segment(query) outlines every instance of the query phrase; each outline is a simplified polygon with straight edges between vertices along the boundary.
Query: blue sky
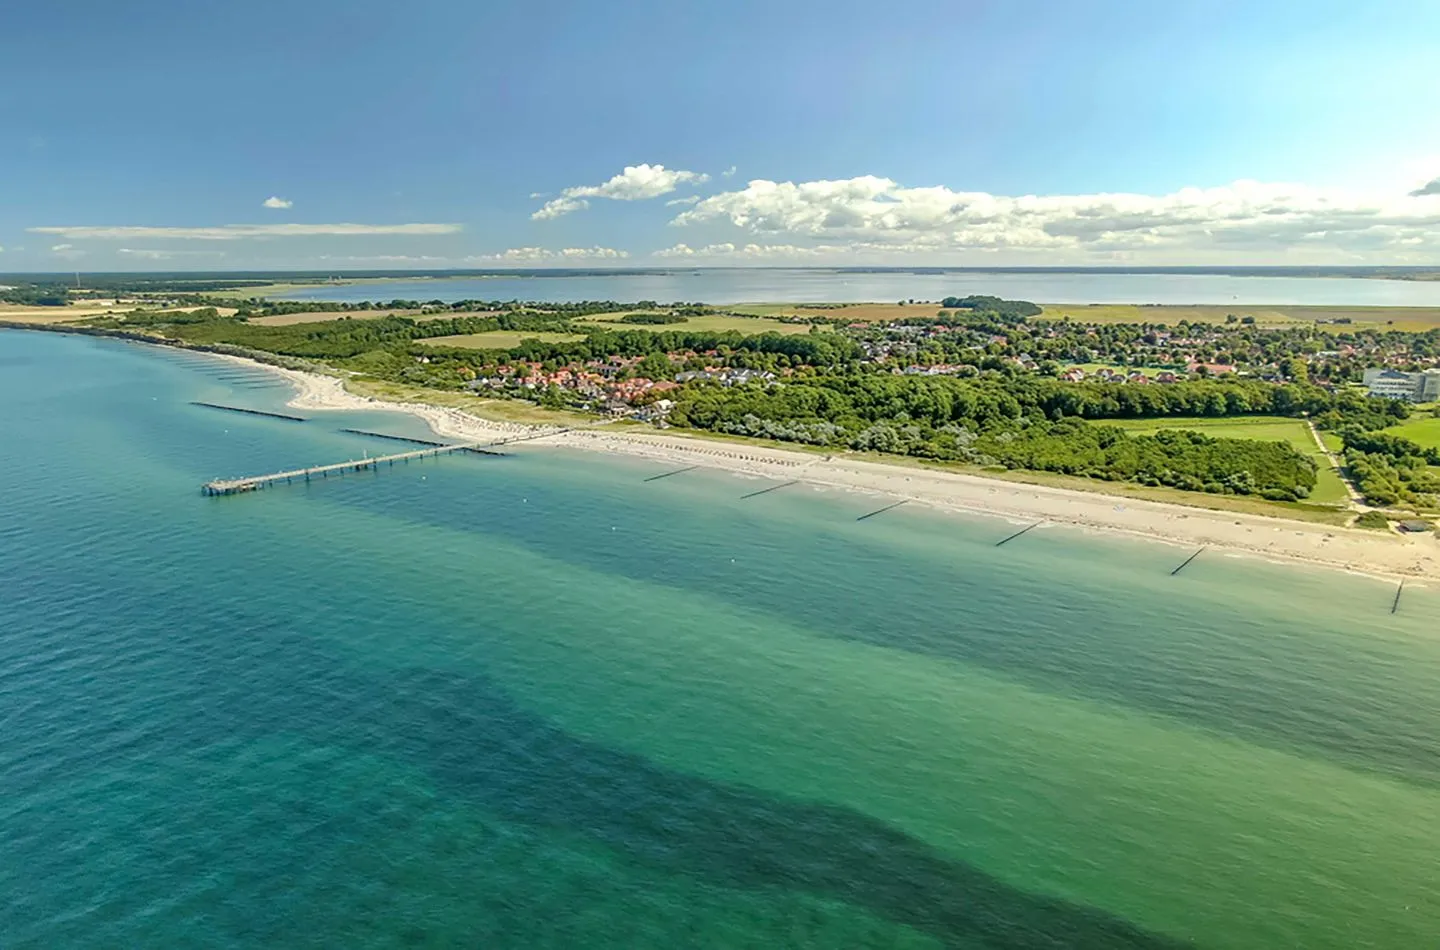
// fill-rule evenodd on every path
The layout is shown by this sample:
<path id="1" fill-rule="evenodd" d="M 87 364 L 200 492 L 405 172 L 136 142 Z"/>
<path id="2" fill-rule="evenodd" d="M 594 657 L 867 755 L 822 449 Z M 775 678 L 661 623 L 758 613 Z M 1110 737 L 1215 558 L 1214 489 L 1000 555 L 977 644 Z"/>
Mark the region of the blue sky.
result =
<path id="1" fill-rule="evenodd" d="M 1406 3 L 782 2 L 730 4 L 321 0 L 221 4 L 55 0 L 8 10 L 0 69 L 0 271 L 83 269 L 361 268 L 784 263 L 1061 264 L 1080 263 L 1440 263 L 1440 182 L 1440 122 L 1434 121 L 1440 78 L 1440 3 Z"/>

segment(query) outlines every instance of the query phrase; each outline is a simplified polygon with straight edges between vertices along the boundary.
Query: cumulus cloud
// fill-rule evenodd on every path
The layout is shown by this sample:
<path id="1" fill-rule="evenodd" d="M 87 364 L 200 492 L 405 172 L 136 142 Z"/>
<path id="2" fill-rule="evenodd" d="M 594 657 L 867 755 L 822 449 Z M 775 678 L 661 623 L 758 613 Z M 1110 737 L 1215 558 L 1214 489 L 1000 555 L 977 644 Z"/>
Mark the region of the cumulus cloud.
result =
<path id="1" fill-rule="evenodd" d="M 470 262 L 501 263 L 571 262 L 616 260 L 625 259 L 630 256 L 627 251 L 604 247 L 579 248 L 575 247 L 556 250 L 533 246 L 529 247 L 512 248 L 495 254 L 474 255 L 465 259 Z"/>
<path id="2" fill-rule="evenodd" d="M 1435 196 L 1440 195 L 1440 177 L 1436 177 L 1414 191 L 1410 192 L 1411 197 Z"/>
<path id="3" fill-rule="evenodd" d="M 754 261 L 763 260 L 788 260 L 811 259 L 845 253 L 852 249 L 848 247 L 828 245 L 802 246 L 787 244 L 766 244 L 748 243 L 740 246 L 730 242 L 721 242 L 698 247 L 691 247 L 683 243 L 655 252 L 652 256 L 663 259 L 737 259 Z"/>
<path id="4" fill-rule="evenodd" d="M 709 175 L 690 171 L 666 169 L 663 165 L 642 164 L 625 167 L 623 171 L 600 185 L 577 186 L 564 189 L 557 197 L 547 202 L 530 217 L 535 220 L 553 219 L 578 210 L 588 208 L 590 198 L 626 201 L 645 200 L 673 192 L 682 184 L 701 184 L 709 180 Z"/>
<path id="5" fill-rule="evenodd" d="M 118 248 L 115 253 L 124 256 L 148 260 L 168 260 L 180 257 L 225 257 L 224 251 L 173 250 Z"/>
<path id="6" fill-rule="evenodd" d="M 1241 181 L 1215 188 L 1186 188 L 1167 195 L 1111 194 L 1006 197 L 980 192 L 957 192 L 943 186 L 905 187 L 887 178 L 864 176 L 846 180 L 799 182 L 751 181 L 745 188 L 705 198 L 672 219 L 679 226 L 724 222 L 749 232 L 818 241 L 842 241 L 845 249 L 905 253 L 941 252 L 965 249 L 1043 251 L 1072 256 L 1122 251 L 1269 250 L 1322 246 L 1329 251 L 1370 252 L 1392 248 L 1440 248 L 1440 203 L 1421 195 L 1370 195 L 1299 185 Z"/>
<path id="7" fill-rule="evenodd" d="M 721 174 L 723 178 L 732 178 L 736 173 L 738 168 L 734 165 L 731 165 L 724 171 Z"/>
<path id="8" fill-rule="evenodd" d="M 57 235 L 69 239 L 130 240 L 141 239 L 237 240 L 252 238 L 325 236 L 359 236 L 382 235 L 417 236 L 442 235 L 456 233 L 462 229 L 460 224 L 421 223 L 382 225 L 344 223 L 330 224 L 226 225 L 206 227 L 96 226 L 49 226 L 28 228 L 33 233 Z"/>
<path id="9" fill-rule="evenodd" d="M 293 207 L 293 201 L 276 196 L 272 196 L 262 201 L 262 206 L 269 209 L 288 209 Z"/>

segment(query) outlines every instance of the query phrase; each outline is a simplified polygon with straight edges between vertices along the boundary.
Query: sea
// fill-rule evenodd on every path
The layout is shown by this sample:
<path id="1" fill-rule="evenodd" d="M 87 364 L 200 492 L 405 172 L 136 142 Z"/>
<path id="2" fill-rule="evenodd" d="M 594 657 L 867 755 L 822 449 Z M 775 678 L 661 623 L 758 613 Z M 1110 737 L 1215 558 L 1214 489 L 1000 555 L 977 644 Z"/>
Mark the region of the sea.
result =
<path id="1" fill-rule="evenodd" d="M 938 301 L 948 296 L 985 294 L 1044 303 L 1275 306 L 1279 305 L 1440 307 L 1440 281 L 1427 281 L 1325 277 L 1291 277 L 1099 272 L 931 271 L 850 272 L 819 269 L 714 268 L 545 277 L 537 273 L 471 278 L 399 278 L 291 289 L 277 295 L 287 299 L 342 302 L 374 300 L 512 300 L 555 302 L 583 300 L 701 302 L 710 304 L 899 301 L 903 300 Z"/>
<path id="2" fill-rule="evenodd" d="M 503 456 L 456 455 L 231 497 L 203 497 L 203 481 L 381 454 L 401 445 L 340 430 L 424 435 L 415 419 L 387 413 L 316 413 L 296 422 L 194 404 L 282 411 L 290 391 L 263 371 L 142 344 L 41 332 L 0 331 L 0 946 L 7 948 L 1092 948 L 1417 949 L 1440 945 L 1440 591 L 1365 577 L 1206 552 L 1172 575 L 1193 550 L 1045 525 L 997 547 L 1024 525 L 907 505 L 863 520 L 889 498 L 774 482 L 701 468 L 677 473 L 655 462 L 523 445 Z"/>

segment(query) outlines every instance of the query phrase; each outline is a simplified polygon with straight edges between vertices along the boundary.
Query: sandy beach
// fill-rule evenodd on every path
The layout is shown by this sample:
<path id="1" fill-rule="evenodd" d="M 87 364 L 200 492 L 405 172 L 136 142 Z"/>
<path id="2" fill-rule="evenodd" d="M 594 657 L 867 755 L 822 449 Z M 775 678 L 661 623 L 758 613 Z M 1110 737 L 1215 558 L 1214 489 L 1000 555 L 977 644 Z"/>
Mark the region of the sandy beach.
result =
<path id="1" fill-rule="evenodd" d="M 619 430 L 601 424 L 592 429 L 567 431 L 531 440 L 531 444 L 637 456 L 676 466 L 700 465 L 747 475 L 795 480 L 816 486 L 873 494 L 879 504 L 900 499 L 947 509 L 998 516 L 1020 523 L 1042 522 L 1037 531 L 1057 526 L 1124 534 L 1194 549 L 1203 547 L 1279 561 L 1298 562 L 1389 578 L 1440 579 L 1440 541 L 1428 533 L 1412 537 L 1126 498 L 841 457 L 827 457 L 775 448 L 740 445 L 656 431 Z M 337 377 L 265 366 L 291 380 L 298 390 L 288 405 L 310 411 L 351 410 L 403 412 L 424 419 L 440 437 L 466 441 L 492 441 L 520 435 L 535 436 L 546 428 L 485 420 L 458 409 L 378 400 L 351 394 Z"/>

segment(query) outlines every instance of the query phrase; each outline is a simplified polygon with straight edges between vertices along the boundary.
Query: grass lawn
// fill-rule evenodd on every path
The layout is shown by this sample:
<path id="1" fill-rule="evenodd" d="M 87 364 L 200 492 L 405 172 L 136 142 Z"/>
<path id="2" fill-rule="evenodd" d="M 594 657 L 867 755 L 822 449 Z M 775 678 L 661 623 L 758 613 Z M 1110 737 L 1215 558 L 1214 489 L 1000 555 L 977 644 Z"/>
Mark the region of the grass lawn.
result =
<path id="1" fill-rule="evenodd" d="M 724 332 L 733 330 L 748 335 L 772 332 L 787 334 L 801 334 L 809 332 L 811 326 L 800 324 L 789 324 L 766 318 L 717 314 L 712 315 L 688 317 L 684 323 L 664 324 L 626 324 L 604 320 L 605 315 L 598 315 L 577 319 L 573 322 L 580 326 L 588 325 L 609 330 L 640 330 L 657 332 L 678 331 Z"/>
<path id="2" fill-rule="evenodd" d="M 508 331 L 498 330 L 483 333 L 429 338 L 417 341 L 426 345 L 458 347 L 476 349 L 506 349 L 518 346 L 524 339 L 535 339 L 544 342 L 565 342 L 583 339 L 583 335 L 555 332 L 531 331 Z"/>
<path id="3" fill-rule="evenodd" d="M 1413 418 L 1395 426 L 1384 429 L 1386 433 L 1396 435 L 1410 440 L 1424 447 L 1435 447 L 1440 446 L 1440 419 L 1432 416 Z"/>
<path id="4" fill-rule="evenodd" d="M 1268 416 L 1214 418 L 1204 417 L 1173 417 L 1130 420 L 1105 420 L 1105 424 L 1115 425 L 1137 434 L 1146 434 L 1164 430 L 1181 429 L 1200 432 L 1213 437 L 1287 442 L 1301 453 L 1314 459 L 1318 466 L 1316 487 L 1306 501 L 1313 504 L 1326 505 L 1346 505 L 1349 496 L 1344 484 L 1327 457 L 1315 443 L 1305 422 L 1292 418 Z"/>

